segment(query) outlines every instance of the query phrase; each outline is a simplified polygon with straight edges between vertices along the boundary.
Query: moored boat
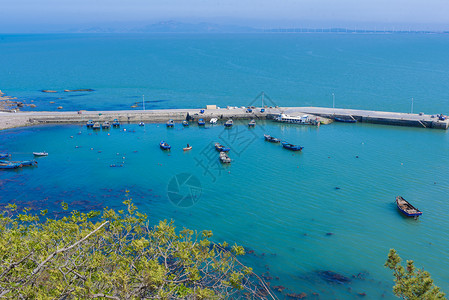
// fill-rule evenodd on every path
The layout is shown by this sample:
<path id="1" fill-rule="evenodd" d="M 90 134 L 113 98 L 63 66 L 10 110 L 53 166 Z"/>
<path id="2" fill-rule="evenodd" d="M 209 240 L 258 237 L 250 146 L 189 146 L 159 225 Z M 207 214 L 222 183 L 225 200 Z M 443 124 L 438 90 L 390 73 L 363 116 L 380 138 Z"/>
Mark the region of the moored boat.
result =
<path id="1" fill-rule="evenodd" d="M 186 120 L 185 119 L 182 123 L 182 124 L 184 127 L 188 127 L 189 126 L 189 122 Z"/>
<path id="2" fill-rule="evenodd" d="M 188 151 L 192 149 L 192 146 L 188 144 L 187 145 L 184 149 L 183 147 L 183 151 Z"/>
<path id="3" fill-rule="evenodd" d="M 96 130 L 97 130 L 101 128 L 101 126 L 99 122 L 95 122 L 93 126 L 91 127 Z"/>
<path id="4" fill-rule="evenodd" d="M 204 126 L 205 124 L 205 123 L 204 119 L 200 118 L 198 121 L 198 125 L 200 126 Z"/>
<path id="5" fill-rule="evenodd" d="M 18 164 L 24 166 L 34 166 L 38 164 L 36 160 L 18 161 L 10 161 L 0 160 L 0 164 Z"/>
<path id="6" fill-rule="evenodd" d="M 169 128 L 175 127 L 174 126 L 174 122 L 171 118 L 168 122 L 167 120 L 166 126 Z"/>
<path id="7" fill-rule="evenodd" d="M 226 152 L 220 152 L 219 156 L 219 160 L 223 163 L 231 163 L 231 159 L 230 158 Z"/>
<path id="8" fill-rule="evenodd" d="M 215 143 L 215 149 L 220 152 L 229 152 L 230 150 L 230 148 L 228 148 L 218 143 Z"/>
<path id="9" fill-rule="evenodd" d="M 357 121 L 355 119 L 351 118 L 344 118 L 336 117 L 333 119 L 337 122 L 350 123 L 356 123 Z"/>
<path id="10" fill-rule="evenodd" d="M 111 126 L 109 121 L 105 121 L 102 125 L 101 127 L 104 129 L 109 129 L 110 127 Z"/>
<path id="11" fill-rule="evenodd" d="M 0 153 L 0 159 L 2 159 L 10 157 L 10 154 L 6 153 Z"/>
<path id="12" fill-rule="evenodd" d="M 140 122 L 139 125 L 140 126 L 144 126 L 146 124 L 144 122 Z"/>
<path id="13" fill-rule="evenodd" d="M 119 123 L 118 119 L 114 119 L 112 125 L 114 127 L 120 127 L 120 121 Z"/>
<path id="14" fill-rule="evenodd" d="M 265 140 L 273 143 L 279 143 L 280 141 L 280 139 L 278 139 L 269 135 L 264 134 L 264 136 Z"/>
<path id="15" fill-rule="evenodd" d="M 409 217 L 414 217 L 415 219 L 422 215 L 422 212 L 416 208 L 407 201 L 402 197 L 401 196 L 397 196 L 396 199 L 396 203 L 399 210 L 405 215 Z"/>
<path id="16" fill-rule="evenodd" d="M 232 127 L 233 125 L 233 121 L 234 120 L 231 119 L 227 120 L 224 124 L 225 127 Z"/>
<path id="17" fill-rule="evenodd" d="M 248 124 L 249 127 L 255 127 L 256 123 L 256 122 L 253 118 Z"/>
<path id="18" fill-rule="evenodd" d="M 294 145 L 286 142 L 282 142 L 282 146 L 286 149 L 293 151 L 300 151 L 304 148 L 298 145 Z"/>
<path id="19" fill-rule="evenodd" d="M 321 123 L 317 120 L 311 119 L 309 115 L 306 114 L 301 116 L 291 116 L 284 114 L 279 114 L 274 120 L 278 122 L 288 123 L 304 125 L 317 125 L 317 126 Z"/>
<path id="20" fill-rule="evenodd" d="M 92 120 L 88 120 L 90 121 L 87 121 L 86 126 L 88 128 L 92 128 L 94 126 L 94 122 Z"/>
<path id="21" fill-rule="evenodd" d="M 14 169 L 18 168 L 22 166 L 20 163 L 0 163 L 0 169 Z"/>
<path id="22" fill-rule="evenodd" d="M 161 141 L 160 144 L 160 148 L 163 150 L 170 150 L 171 148 L 171 146 L 167 143 L 165 141 Z"/>
<path id="23" fill-rule="evenodd" d="M 44 151 L 42 152 L 33 152 L 34 157 L 35 156 L 39 156 L 37 157 L 42 156 L 48 156 L 48 153 Z"/>
<path id="24" fill-rule="evenodd" d="M 210 120 L 210 124 L 217 124 L 218 119 L 216 118 L 211 118 Z"/>

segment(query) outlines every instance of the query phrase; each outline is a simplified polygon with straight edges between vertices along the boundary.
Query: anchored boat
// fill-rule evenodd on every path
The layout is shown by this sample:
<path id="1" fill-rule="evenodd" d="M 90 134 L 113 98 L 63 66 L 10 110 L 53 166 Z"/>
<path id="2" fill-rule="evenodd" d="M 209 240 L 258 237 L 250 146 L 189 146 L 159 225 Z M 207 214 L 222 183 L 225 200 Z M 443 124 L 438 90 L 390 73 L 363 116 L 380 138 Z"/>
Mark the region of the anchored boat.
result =
<path id="1" fill-rule="evenodd" d="M 114 127 L 120 127 L 120 123 L 119 123 L 118 119 L 114 119 L 112 125 Z"/>
<path id="2" fill-rule="evenodd" d="M 22 166 L 34 166 L 38 164 L 36 160 L 18 161 L 10 161 L 0 160 L 0 164 L 18 164 Z"/>
<path id="3" fill-rule="evenodd" d="M 273 143 L 280 143 L 280 139 L 278 139 L 269 135 L 264 134 L 264 136 L 265 140 Z"/>
<path id="4" fill-rule="evenodd" d="M 86 123 L 86 127 L 88 128 L 92 128 L 94 126 L 94 122 L 91 120 L 90 120 Z"/>
<path id="5" fill-rule="evenodd" d="M 405 215 L 409 217 L 414 217 L 416 220 L 421 214 L 422 216 L 422 212 L 416 208 L 403 198 L 401 196 L 397 196 L 396 199 L 396 203 L 399 210 Z"/>
<path id="6" fill-rule="evenodd" d="M 337 122 L 352 123 L 356 123 L 357 121 L 355 119 L 351 118 L 344 118 L 336 117 L 333 119 Z"/>
<path id="7" fill-rule="evenodd" d="M 105 121 L 102 125 L 102 128 L 105 129 L 109 129 L 110 127 L 111 126 L 109 121 Z"/>
<path id="8" fill-rule="evenodd" d="M 282 146 L 286 149 L 293 151 L 300 151 L 305 147 L 302 147 L 298 145 L 294 145 L 286 142 L 282 142 Z"/>
<path id="9" fill-rule="evenodd" d="M 45 152 L 33 152 L 33 155 L 38 157 L 43 156 L 48 156 L 48 153 L 44 151 Z"/>
<path id="10" fill-rule="evenodd" d="M 256 122 L 253 118 L 248 124 L 249 127 L 255 127 L 256 123 Z"/>
<path id="11" fill-rule="evenodd" d="M 188 144 L 187 143 L 187 147 L 183 148 L 183 151 L 188 151 L 192 149 L 192 146 Z"/>
<path id="12" fill-rule="evenodd" d="M 220 152 L 219 157 L 219 161 L 220 159 L 221 163 L 231 163 L 231 159 L 230 158 L 226 152 Z"/>
<path id="13" fill-rule="evenodd" d="M 174 126 L 174 122 L 171 118 L 168 122 L 167 120 L 166 126 L 169 128 L 175 127 Z"/>
<path id="14" fill-rule="evenodd" d="M 100 123 L 99 122 L 95 122 L 93 126 L 91 127 L 95 130 L 99 130 L 101 127 Z"/>
<path id="15" fill-rule="evenodd" d="M 182 124 L 184 127 L 188 127 L 189 126 L 189 122 L 186 120 L 185 119 L 182 123 Z"/>
<path id="16" fill-rule="evenodd" d="M 200 126 L 204 126 L 205 124 L 205 123 L 204 119 L 200 118 L 198 121 L 198 125 Z"/>
<path id="17" fill-rule="evenodd" d="M 0 169 L 14 169 L 18 168 L 22 166 L 20 163 L 0 163 Z"/>
<path id="18" fill-rule="evenodd" d="M 171 146 L 167 143 L 163 141 L 161 141 L 160 144 L 160 148 L 163 150 L 170 150 L 171 148 Z"/>
<path id="19" fill-rule="evenodd" d="M 139 125 L 140 126 L 144 126 L 146 124 L 144 122 L 140 122 Z"/>
<path id="20" fill-rule="evenodd" d="M 230 148 L 228 148 L 218 143 L 215 143 L 215 149 L 220 152 L 229 152 L 230 150 Z"/>
<path id="21" fill-rule="evenodd" d="M 224 124 L 225 127 L 232 127 L 233 125 L 233 121 L 234 120 L 231 119 L 227 120 Z"/>
<path id="22" fill-rule="evenodd" d="M 10 157 L 10 154 L 6 153 L 0 153 L 0 159 L 6 158 Z"/>

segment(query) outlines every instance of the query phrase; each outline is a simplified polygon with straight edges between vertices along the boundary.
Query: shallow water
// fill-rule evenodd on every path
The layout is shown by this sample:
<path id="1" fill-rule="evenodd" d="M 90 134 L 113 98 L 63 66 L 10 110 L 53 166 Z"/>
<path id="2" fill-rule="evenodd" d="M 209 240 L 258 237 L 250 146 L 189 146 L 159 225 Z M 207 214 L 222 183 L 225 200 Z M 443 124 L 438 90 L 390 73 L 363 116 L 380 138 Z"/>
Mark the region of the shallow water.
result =
<path id="1" fill-rule="evenodd" d="M 368 299 L 391 298 L 392 276 L 383 266 L 390 248 L 395 248 L 404 259 L 412 259 L 431 273 L 437 284 L 448 291 L 447 279 L 449 238 L 446 228 L 449 208 L 447 197 L 448 187 L 449 139 L 446 131 L 359 124 L 332 124 L 318 128 L 259 121 L 255 129 L 248 129 L 245 122 L 227 130 L 221 125 L 203 128 L 195 126 L 184 128 L 178 123 L 173 130 L 162 124 L 152 124 L 142 127 L 132 124 L 116 129 L 93 131 L 81 126 L 47 126 L 0 131 L 0 152 L 7 150 L 17 159 L 31 158 L 31 152 L 45 150 L 50 156 L 40 158 L 38 167 L 0 173 L 0 204 L 13 203 L 38 209 L 51 207 L 56 214 L 61 212 L 59 202 L 66 201 L 72 209 L 83 210 L 121 207 L 126 188 L 139 209 L 149 214 L 153 222 L 164 218 L 174 219 L 178 228 L 187 227 L 198 230 L 212 229 L 216 240 L 240 244 L 253 251 L 243 259 L 260 274 L 264 273 L 273 286 L 281 285 L 296 293 L 318 293 L 322 299 L 359 298 L 358 293 L 366 293 Z M 396 209 L 394 201 L 396 195 L 401 195 L 425 213 L 419 220 L 406 219 Z M 263 138 L 264 132 L 305 147 L 301 153 L 290 152 L 279 145 L 265 142 Z M 232 165 L 224 166 L 218 162 L 218 154 L 212 146 L 215 141 L 231 147 Z M 316 272 L 330 270 L 351 278 L 351 283 L 329 283 Z M 191 185 L 181 185 L 178 193 L 174 177 L 180 182 L 185 178 L 181 173 L 192 175 L 199 181 L 190 181 Z M 158 144 L 163 139 L 172 146 L 172 151 L 161 151 Z M 174 204 L 176 193 L 187 196 L 179 207 Z M 181 150 L 189 142 L 194 150 L 187 152 Z M 112 168 L 111 163 L 124 166 Z"/>

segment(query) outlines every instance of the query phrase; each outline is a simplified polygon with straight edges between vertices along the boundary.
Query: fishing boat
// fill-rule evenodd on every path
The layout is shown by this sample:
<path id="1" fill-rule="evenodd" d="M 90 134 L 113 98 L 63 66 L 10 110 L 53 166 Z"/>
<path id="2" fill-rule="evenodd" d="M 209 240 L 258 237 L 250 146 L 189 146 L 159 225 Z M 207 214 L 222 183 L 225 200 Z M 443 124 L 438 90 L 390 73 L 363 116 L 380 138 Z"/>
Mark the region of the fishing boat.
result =
<path id="1" fill-rule="evenodd" d="M 93 126 L 91 127 L 95 130 L 99 130 L 101 127 L 100 123 L 99 122 L 95 122 Z"/>
<path id="2" fill-rule="evenodd" d="M 232 127 L 233 125 L 233 121 L 234 120 L 231 119 L 227 120 L 224 124 L 225 127 Z"/>
<path id="3" fill-rule="evenodd" d="M 200 118 L 198 121 L 198 125 L 200 126 L 204 126 L 205 124 L 205 123 L 204 119 Z"/>
<path id="4" fill-rule="evenodd" d="M 183 151 L 188 151 L 192 149 L 192 145 L 191 147 L 188 143 L 187 146 L 188 147 L 183 148 Z"/>
<path id="5" fill-rule="evenodd" d="M 144 122 L 140 122 L 139 125 L 140 126 L 144 126 L 146 124 Z"/>
<path id="6" fill-rule="evenodd" d="M 173 128 L 174 126 L 174 122 L 171 118 L 168 122 L 167 120 L 166 126 L 169 128 Z"/>
<path id="7" fill-rule="evenodd" d="M 295 116 L 291 116 L 284 114 L 279 114 L 274 120 L 278 122 L 305 125 L 318 125 L 320 122 L 318 120 L 309 118 L 309 115 Z"/>
<path id="8" fill-rule="evenodd" d="M 188 127 L 189 126 L 189 122 L 186 120 L 185 119 L 182 123 L 182 124 L 184 127 Z"/>
<path id="9" fill-rule="evenodd" d="M 225 164 L 231 163 L 231 159 L 230 158 L 226 152 L 220 152 L 219 157 L 219 161 L 220 159 L 221 163 L 227 163 Z"/>
<path id="10" fill-rule="evenodd" d="M 19 161 L 10 161 L 0 160 L 0 164 L 11 164 L 9 163 L 15 164 L 19 164 L 23 166 L 34 166 L 38 164 L 36 160 Z"/>
<path id="11" fill-rule="evenodd" d="M 43 156 L 48 156 L 48 153 L 44 151 L 45 152 L 33 152 L 33 155 L 38 157 Z"/>
<path id="12" fill-rule="evenodd" d="M 216 118 L 211 118 L 210 120 L 210 124 L 217 124 L 218 119 Z"/>
<path id="13" fill-rule="evenodd" d="M 114 119 L 112 125 L 112 126 L 118 128 L 116 127 L 120 127 L 120 123 L 119 123 L 118 119 Z"/>
<path id="14" fill-rule="evenodd" d="M 248 127 L 255 127 L 256 123 L 254 119 L 253 119 L 248 123 Z"/>
<path id="15" fill-rule="evenodd" d="M 422 216 L 422 212 L 416 208 L 407 201 L 402 197 L 401 196 L 397 196 L 396 199 L 396 203 L 399 210 L 405 215 L 409 217 L 414 217 L 416 220 L 421 214 Z"/>
<path id="16" fill-rule="evenodd" d="M 298 145 L 294 145 L 286 142 L 282 142 L 282 146 L 286 149 L 293 151 L 300 151 L 304 148 Z"/>
<path id="17" fill-rule="evenodd" d="M 0 159 L 6 158 L 10 157 L 10 154 L 6 153 L 0 153 Z"/>
<path id="18" fill-rule="evenodd" d="M 230 150 L 230 148 L 228 148 L 218 143 L 215 143 L 215 149 L 220 152 L 229 152 Z"/>
<path id="19" fill-rule="evenodd" d="M 94 124 L 95 123 L 91 120 L 89 120 L 88 122 L 87 120 L 86 127 L 88 128 L 92 128 Z"/>
<path id="20" fill-rule="evenodd" d="M 264 136 L 265 140 L 273 143 L 280 143 L 280 139 L 278 139 L 269 135 L 264 134 Z"/>
<path id="21" fill-rule="evenodd" d="M 167 143 L 163 141 L 161 141 L 160 144 L 160 148 L 163 150 L 170 150 L 171 148 L 171 146 Z"/>
<path id="22" fill-rule="evenodd" d="M 105 121 L 102 125 L 101 127 L 104 129 L 109 129 L 110 127 L 111 126 L 109 121 Z"/>
<path id="23" fill-rule="evenodd" d="M 0 163 L 0 169 L 14 169 L 18 168 L 22 166 L 20 163 Z"/>
<path id="24" fill-rule="evenodd" d="M 358 122 L 354 119 L 350 118 L 344 118 L 336 117 L 333 119 L 337 122 L 350 123 L 355 123 Z"/>

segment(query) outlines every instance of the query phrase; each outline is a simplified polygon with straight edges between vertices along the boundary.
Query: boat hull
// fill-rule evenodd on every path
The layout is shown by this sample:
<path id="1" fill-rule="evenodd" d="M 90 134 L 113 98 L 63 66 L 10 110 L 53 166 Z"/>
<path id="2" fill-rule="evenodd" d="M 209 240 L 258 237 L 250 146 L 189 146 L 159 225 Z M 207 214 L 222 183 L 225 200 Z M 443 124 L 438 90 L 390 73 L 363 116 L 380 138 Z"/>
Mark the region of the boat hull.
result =
<path id="1" fill-rule="evenodd" d="M 408 217 L 412 217 L 416 218 L 422 215 L 422 214 L 423 213 L 413 206 L 407 201 L 400 196 L 396 197 L 396 204 L 399 211 L 403 214 Z M 407 212 L 407 207 L 410 210 L 408 211 Z"/>

